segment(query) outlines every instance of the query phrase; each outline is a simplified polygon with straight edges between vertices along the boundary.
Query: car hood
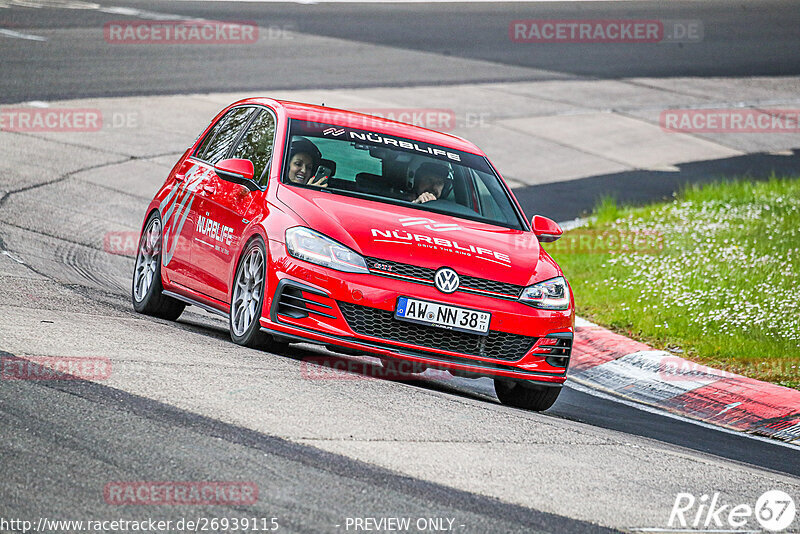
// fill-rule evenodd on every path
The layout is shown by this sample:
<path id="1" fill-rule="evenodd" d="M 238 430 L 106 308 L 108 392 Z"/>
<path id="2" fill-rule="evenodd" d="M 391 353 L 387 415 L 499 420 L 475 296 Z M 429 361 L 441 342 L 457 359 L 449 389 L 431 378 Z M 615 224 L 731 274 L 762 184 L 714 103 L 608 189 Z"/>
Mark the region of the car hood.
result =
<path id="1" fill-rule="evenodd" d="M 286 204 L 312 228 L 350 247 L 364 256 L 436 269 L 445 266 L 455 269 L 459 274 L 496 280 L 517 285 L 525 285 L 559 275 L 558 267 L 541 248 L 537 239 L 532 232 L 510 229 L 428 211 L 335 194 L 327 191 L 282 187 L 278 196 Z"/>

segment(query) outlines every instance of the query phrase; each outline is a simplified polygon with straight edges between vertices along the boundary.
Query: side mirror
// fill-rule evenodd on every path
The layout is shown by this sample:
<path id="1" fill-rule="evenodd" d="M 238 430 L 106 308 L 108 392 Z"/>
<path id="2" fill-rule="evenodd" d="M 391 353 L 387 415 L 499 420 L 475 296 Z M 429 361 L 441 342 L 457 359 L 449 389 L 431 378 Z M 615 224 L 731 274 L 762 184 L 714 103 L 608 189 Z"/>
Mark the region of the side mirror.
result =
<path id="1" fill-rule="evenodd" d="M 249 160 L 245 159 L 232 158 L 220 161 L 215 166 L 215 171 L 223 178 L 246 187 L 251 191 L 259 189 L 258 185 L 253 181 L 254 171 L 253 163 Z"/>
<path id="2" fill-rule="evenodd" d="M 563 231 L 559 225 L 554 221 L 546 217 L 535 215 L 532 219 L 532 225 L 533 233 L 536 235 L 540 242 L 546 243 L 553 242 L 559 239 L 563 233 Z"/>

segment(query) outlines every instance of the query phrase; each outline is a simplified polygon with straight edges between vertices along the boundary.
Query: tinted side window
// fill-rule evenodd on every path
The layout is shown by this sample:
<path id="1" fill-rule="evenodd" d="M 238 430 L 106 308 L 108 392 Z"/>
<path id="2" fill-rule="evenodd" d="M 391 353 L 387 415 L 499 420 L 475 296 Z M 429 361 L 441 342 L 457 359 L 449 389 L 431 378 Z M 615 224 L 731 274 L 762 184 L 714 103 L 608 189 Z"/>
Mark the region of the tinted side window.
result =
<path id="1" fill-rule="evenodd" d="M 272 155 L 275 130 L 275 120 L 271 113 L 266 110 L 262 110 L 259 116 L 254 120 L 231 157 L 251 160 L 254 166 L 254 178 L 259 185 L 265 185 L 268 176 L 266 172 L 268 163 Z"/>
<path id="2" fill-rule="evenodd" d="M 249 107 L 232 109 L 220 122 L 224 123 L 215 134 L 204 150 L 198 152 L 198 157 L 214 165 L 226 157 L 233 143 L 236 139 L 244 126 L 252 115 L 255 108 Z"/>
<path id="3" fill-rule="evenodd" d="M 219 119 L 212 127 L 207 134 L 198 148 L 193 155 L 197 158 L 202 160 L 202 156 L 208 147 L 211 141 L 219 131 L 227 120 L 231 115 L 233 111 L 229 111 L 229 112 Z"/>
<path id="4" fill-rule="evenodd" d="M 496 220 L 502 220 L 502 213 L 493 197 L 483 181 L 473 177 L 473 179 L 477 189 L 481 214 L 488 218 Z"/>
<path id="5" fill-rule="evenodd" d="M 480 208 L 483 216 L 494 220 L 510 222 L 508 215 L 499 207 L 498 199 L 504 199 L 505 195 L 499 183 L 495 180 L 487 183 L 483 176 L 473 172 L 473 178 L 479 197 Z"/>

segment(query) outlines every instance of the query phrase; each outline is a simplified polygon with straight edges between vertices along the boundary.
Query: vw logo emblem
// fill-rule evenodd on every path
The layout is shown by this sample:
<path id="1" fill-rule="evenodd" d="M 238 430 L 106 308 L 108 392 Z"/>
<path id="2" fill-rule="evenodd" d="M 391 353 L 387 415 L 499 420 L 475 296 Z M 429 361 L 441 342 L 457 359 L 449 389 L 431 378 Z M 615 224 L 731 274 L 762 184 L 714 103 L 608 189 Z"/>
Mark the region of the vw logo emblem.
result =
<path id="1" fill-rule="evenodd" d="M 448 267 L 443 267 L 435 272 L 434 282 L 437 289 L 442 292 L 449 294 L 455 292 L 458 288 L 460 283 L 460 279 L 457 273 L 452 269 Z"/>

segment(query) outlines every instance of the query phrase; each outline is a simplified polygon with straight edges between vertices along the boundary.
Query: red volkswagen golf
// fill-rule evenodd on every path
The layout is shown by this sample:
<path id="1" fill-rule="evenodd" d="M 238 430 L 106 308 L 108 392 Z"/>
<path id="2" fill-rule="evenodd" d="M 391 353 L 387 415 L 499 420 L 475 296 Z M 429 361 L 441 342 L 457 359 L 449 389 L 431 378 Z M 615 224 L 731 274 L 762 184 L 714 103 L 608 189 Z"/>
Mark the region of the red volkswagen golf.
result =
<path id="1" fill-rule="evenodd" d="M 222 111 L 176 164 L 147 209 L 133 274 L 132 299 L 136 311 L 175 320 L 189 303 L 227 317 L 233 342 L 250 346 L 296 342 L 318 343 L 345 353 L 365 353 L 380 357 L 387 366 L 403 362 L 416 373 L 432 367 L 465 377 L 493 377 L 498 398 L 505 404 L 536 410 L 548 409 L 555 401 L 566 376 L 573 337 L 574 311 L 571 289 L 557 264 L 539 244 L 559 238 L 562 229 L 549 219 L 535 215 L 530 225 L 510 190 L 484 154 L 473 144 L 454 136 L 358 113 L 271 99 L 256 98 L 239 101 Z"/>

